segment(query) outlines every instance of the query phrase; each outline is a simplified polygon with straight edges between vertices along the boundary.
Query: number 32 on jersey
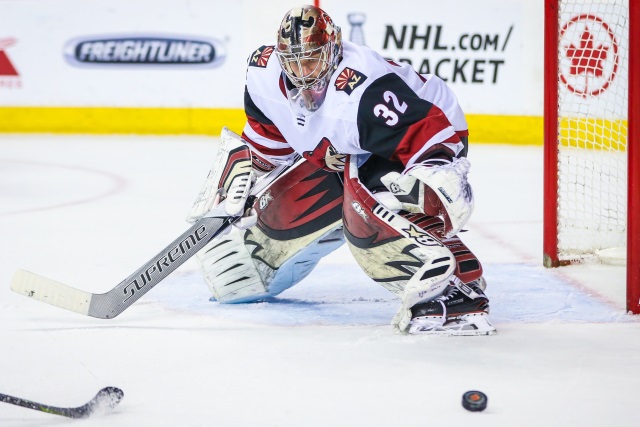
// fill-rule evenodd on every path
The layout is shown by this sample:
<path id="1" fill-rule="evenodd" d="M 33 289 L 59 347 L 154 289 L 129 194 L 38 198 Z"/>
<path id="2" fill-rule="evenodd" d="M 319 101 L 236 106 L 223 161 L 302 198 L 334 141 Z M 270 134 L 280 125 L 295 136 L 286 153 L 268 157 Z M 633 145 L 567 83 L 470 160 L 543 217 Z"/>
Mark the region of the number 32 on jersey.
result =
<path id="1" fill-rule="evenodd" d="M 394 126 L 399 122 L 399 118 L 398 114 L 403 114 L 406 112 L 408 105 L 404 102 L 400 102 L 396 94 L 391 91 L 385 91 L 383 95 L 384 103 L 380 103 L 374 106 L 373 111 L 376 116 L 385 119 L 385 123 L 389 126 Z"/>

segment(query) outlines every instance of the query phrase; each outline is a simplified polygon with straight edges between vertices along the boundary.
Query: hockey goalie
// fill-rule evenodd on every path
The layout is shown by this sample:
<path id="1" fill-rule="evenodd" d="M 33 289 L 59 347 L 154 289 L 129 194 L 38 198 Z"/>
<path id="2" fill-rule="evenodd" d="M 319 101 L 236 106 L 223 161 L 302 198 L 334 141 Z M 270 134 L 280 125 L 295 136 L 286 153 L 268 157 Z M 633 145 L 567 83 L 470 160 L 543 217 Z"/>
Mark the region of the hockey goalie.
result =
<path id="1" fill-rule="evenodd" d="M 399 297 L 398 312 L 390 322 L 397 332 L 413 334 L 488 335 L 496 332 L 488 317 L 489 307 L 481 263 L 457 236 L 473 212 L 474 197 L 467 179 L 470 166 L 467 156 L 468 132 L 465 117 L 452 91 L 437 76 L 417 74 L 409 65 L 389 62 L 371 49 L 341 40 L 341 31 L 327 14 L 317 7 L 305 6 L 287 11 L 278 30 L 276 44 L 259 47 L 248 59 L 244 99 L 247 121 L 241 137 L 224 128 L 216 162 L 188 217 L 192 223 L 223 202 L 227 214 L 240 217 L 235 231 L 213 241 L 196 255 L 212 294 L 220 303 L 246 303 L 274 296 L 302 281 L 321 259 L 346 241 L 355 260 L 369 277 Z M 262 189 L 256 198 L 255 186 L 259 183 Z"/>

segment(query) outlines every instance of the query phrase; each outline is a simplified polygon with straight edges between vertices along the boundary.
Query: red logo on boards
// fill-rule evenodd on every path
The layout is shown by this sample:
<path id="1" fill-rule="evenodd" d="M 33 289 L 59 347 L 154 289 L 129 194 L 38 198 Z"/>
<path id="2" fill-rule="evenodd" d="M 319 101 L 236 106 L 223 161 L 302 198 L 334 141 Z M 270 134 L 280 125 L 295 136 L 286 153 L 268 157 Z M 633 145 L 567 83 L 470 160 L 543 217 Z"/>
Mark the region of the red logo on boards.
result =
<path id="1" fill-rule="evenodd" d="M 16 69 L 5 51 L 9 47 L 13 46 L 17 41 L 13 38 L 5 38 L 0 40 L 0 76 L 17 76 L 19 75 Z"/>
<path id="2" fill-rule="evenodd" d="M 19 74 L 17 70 L 6 51 L 9 48 L 16 44 L 16 38 L 0 38 L 0 88 L 17 88 L 21 87 L 21 83 Z"/>
<path id="3" fill-rule="evenodd" d="M 607 23 L 597 16 L 590 14 L 583 14 L 574 17 L 562 27 L 560 34 L 560 52 L 565 55 L 560 62 L 560 81 L 572 92 L 582 97 L 597 96 L 606 90 L 614 80 L 618 71 L 619 63 L 619 57 L 618 52 L 619 44 L 615 34 Z"/>

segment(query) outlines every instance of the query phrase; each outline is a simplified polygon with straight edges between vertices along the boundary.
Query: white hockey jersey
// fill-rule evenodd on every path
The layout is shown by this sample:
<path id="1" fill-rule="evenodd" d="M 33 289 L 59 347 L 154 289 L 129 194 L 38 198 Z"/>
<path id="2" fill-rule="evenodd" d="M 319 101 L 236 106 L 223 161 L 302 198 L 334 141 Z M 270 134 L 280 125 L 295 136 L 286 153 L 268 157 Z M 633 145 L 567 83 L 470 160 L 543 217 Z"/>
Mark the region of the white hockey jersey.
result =
<path id="1" fill-rule="evenodd" d="M 433 75 L 419 75 L 407 64 L 398 64 L 388 61 L 369 48 L 343 41 L 343 58 L 330 80 L 323 104 L 313 114 L 306 116 L 294 114 L 287 98 L 281 69 L 273 46 L 262 46 L 249 57 L 244 100 L 247 120 L 242 137 L 251 145 L 254 152 L 254 168 L 269 170 L 271 165 L 290 159 L 295 152 L 324 169 L 338 171 L 343 170 L 345 154 L 371 154 L 402 163 L 407 167 L 435 156 L 450 158 L 465 155 L 468 131 L 466 120 L 454 94 L 441 79 Z"/>

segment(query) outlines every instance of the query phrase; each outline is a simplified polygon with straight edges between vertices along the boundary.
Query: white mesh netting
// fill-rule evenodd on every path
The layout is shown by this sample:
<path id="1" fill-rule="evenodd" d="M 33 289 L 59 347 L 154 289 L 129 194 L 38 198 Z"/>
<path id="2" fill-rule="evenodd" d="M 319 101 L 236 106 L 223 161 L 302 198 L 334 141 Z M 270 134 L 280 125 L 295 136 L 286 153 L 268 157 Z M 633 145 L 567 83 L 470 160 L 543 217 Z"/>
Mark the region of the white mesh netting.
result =
<path id="1" fill-rule="evenodd" d="M 558 147 L 559 151 L 558 170 L 559 181 L 558 206 L 558 245 L 560 260 L 578 260 L 593 257 L 599 250 L 626 246 L 627 161 L 626 157 L 628 93 L 628 0 L 562 0 L 559 11 L 559 69 L 558 118 L 559 128 Z"/>

